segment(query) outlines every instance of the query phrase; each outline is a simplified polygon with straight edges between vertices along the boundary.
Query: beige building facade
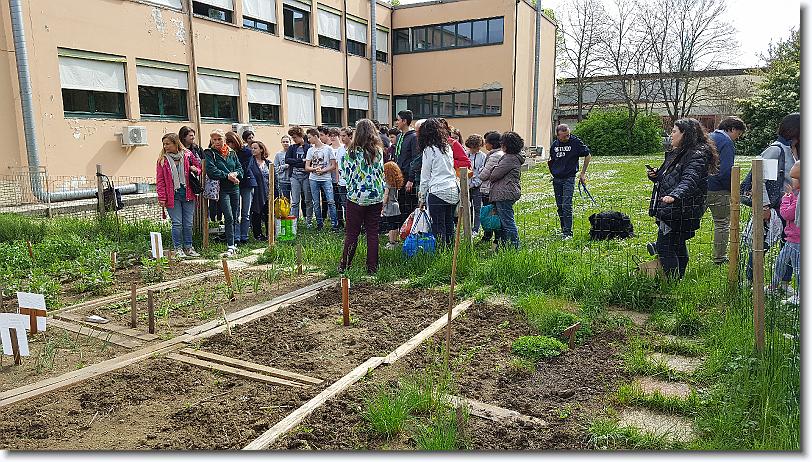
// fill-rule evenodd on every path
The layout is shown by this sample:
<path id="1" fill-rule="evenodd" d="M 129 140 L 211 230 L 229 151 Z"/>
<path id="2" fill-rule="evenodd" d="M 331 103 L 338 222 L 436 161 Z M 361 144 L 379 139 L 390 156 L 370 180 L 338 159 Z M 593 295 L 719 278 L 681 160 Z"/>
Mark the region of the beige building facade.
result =
<path id="1" fill-rule="evenodd" d="M 475 132 L 516 130 L 532 145 L 549 145 L 553 108 L 555 24 L 544 18 L 541 28 L 540 84 L 536 118 L 533 113 L 536 9 L 524 0 L 455 0 L 394 7 L 377 1 L 373 25 L 370 0 L 21 0 L 31 84 L 34 128 L 26 126 L 23 116 L 9 1 L 0 2 L 0 50 L 0 103 L 7 110 L 0 122 L 0 135 L 10 145 L 0 153 L 0 169 L 19 170 L 30 166 L 25 143 L 37 143 L 39 163 L 47 168 L 48 176 L 93 177 L 98 163 L 109 176 L 153 176 L 162 136 L 187 124 L 195 129 L 203 146 L 213 128 L 229 129 L 235 124 L 249 125 L 274 153 L 281 147 L 279 141 L 290 125 L 346 125 L 366 116 L 390 125 L 396 110 L 409 108 L 419 116 L 443 115 L 465 135 Z M 439 47 L 433 47 L 425 38 L 437 36 Z M 536 120 L 536 140 L 530 140 Z"/>

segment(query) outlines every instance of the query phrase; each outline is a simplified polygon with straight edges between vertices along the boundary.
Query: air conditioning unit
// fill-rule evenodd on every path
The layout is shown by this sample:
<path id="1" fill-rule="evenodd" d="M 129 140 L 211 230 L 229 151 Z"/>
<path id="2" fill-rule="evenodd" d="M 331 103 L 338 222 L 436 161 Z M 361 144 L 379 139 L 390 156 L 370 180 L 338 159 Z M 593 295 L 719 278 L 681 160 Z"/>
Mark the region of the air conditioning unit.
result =
<path id="1" fill-rule="evenodd" d="M 226 21 L 226 14 L 224 11 L 212 8 L 208 8 L 208 17 L 214 19 L 222 21 Z"/>
<path id="2" fill-rule="evenodd" d="M 250 131 L 254 132 L 254 128 L 252 124 L 245 124 L 233 123 L 232 126 L 232 131 L 234 131 L 242 140 L 242 135 L 244 131 L 250 130 Z"/>
<path id="3" fill-rule="evenodd" d="M 144 146 L 148 145 L 146 127 L 140 126 L 127 126 L 123 128 L 122 137 L 122 146 Z"/>

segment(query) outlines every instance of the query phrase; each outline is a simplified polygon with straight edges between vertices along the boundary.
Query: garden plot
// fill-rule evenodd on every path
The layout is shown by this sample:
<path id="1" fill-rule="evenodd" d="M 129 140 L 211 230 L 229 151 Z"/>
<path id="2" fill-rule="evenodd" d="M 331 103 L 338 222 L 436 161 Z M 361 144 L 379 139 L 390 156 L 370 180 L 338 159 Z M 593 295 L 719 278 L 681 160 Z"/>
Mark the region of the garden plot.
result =
<path id="1" fill-rule="evenodd" d="M 271 445 L 270 449 L 315 449 L 326 450 L 369 449 L 451 449 L 508 450 L 531 449 L 587 449 L 588 445 L 585 430 L 592 416 L 603 408 L 605 396 L 617 389 L 618 384 L 628 379 L 616 354 L 624 335 L 613 330 L 598 333 L 560 356 L 537 362 L 535 370 L 517 361 L 510 348 L 516 338 L 534 333 L 521 314 L 507 305 L 475 304 L 453 322 L 451 355 L 454 387 L 445 391 L 459 397 L 475 400 L 490 407 L 503 408 L 491 413 L 493 420 L 475 416 L 490 413 L 477 409 L 455 416 L 453 409 L 449 425 L 435 425 L 425 410 L 408 412 L 402 428 L 387 437 L 372 429 L 371 421 L 397 421 L 399 395 L 406 402 L 421 402 L 414 390 L 427 382 L 425 370 L 442 370 L 443 357 L 440 346 L 444 344 L 445 330 L 441 331 L 409 355 L 389 366 L 379 367 L 371 376 L 361 380 L 335 399 L 328 401 L 290 432 Z M 371 408 L 369 404 L 388 411 L 378 413 L 375 419 L 365 419 L 365 413 Z M 424 400 L 431 400 L 431 393 L 423 393 Z M 455 434 L 462 435 L 455 444 Z"/>
<path id="2" fill-rule="evenodd" d="M 341 300 L 339 288 L 327 288 L 307 300 L 280 305 L 277 311 L 245 324 L 231 326 L 231 336 L 226 331 L 198 341 L 190 340 L 190 347 L 204 353 L 213 353 L 324 380 L 319 384 L 296 386 L 271 384 L 193 366 L 169 358 L 184 351 L 157 358 L 150 358 L 54 392 L 14 403 L 0 410 L 5 417 L 0 425 L 0 448 L 16 449 L 236 449 L 244 447 L 276 423 L 371 356 L 387 354 L 437 319 L 446 310 L 447 294 L 435 291 L 361 285 L 351 289 L 352 325 L 343 328 L 340 313 Z"/>

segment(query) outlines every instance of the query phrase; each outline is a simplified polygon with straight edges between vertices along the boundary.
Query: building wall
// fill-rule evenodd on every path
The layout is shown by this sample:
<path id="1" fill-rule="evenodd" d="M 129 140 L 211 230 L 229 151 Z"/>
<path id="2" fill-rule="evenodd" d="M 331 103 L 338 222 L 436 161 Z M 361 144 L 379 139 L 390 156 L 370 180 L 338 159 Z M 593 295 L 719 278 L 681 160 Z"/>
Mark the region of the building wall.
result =
<path id="1" fill-rule="evenodd" d="M 538 117 L 538 125 L 536 145 L 545 147 L 545 154 L 551 145 L 553 139 L 554 123 L 553 117 L 555 104 L 555 85 L 556 25 L 544 16 L 542 26 L 541 54 L 542 58 L 540 70 Z"/>
<path id="2" fill-rule="evenodd" d="M 5 174 L 6 167 L 14 169 L 27 166 L 24 140 L 21 135 L 21 123 L 22 113 L 20 103 L 19 87 L 17 82 L 16 61 L 10 23 L 0 22 L 0 54 L 0 101 L 5 109 L 5 114 L 0 119 L 0 136 L 5 141 L 6 149 L 0 150 L 0 175 Z M 4 18 L 8 18 L 9 2 L 0 2 L 0 14 Z"/>

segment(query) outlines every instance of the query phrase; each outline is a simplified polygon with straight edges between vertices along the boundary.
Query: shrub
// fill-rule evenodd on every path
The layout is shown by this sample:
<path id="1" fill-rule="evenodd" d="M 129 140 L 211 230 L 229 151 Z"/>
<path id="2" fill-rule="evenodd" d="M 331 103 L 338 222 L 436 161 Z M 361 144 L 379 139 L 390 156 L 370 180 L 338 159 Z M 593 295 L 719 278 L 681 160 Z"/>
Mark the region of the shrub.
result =
<path id="1" fill-rule="evenodd" d="M 590 113 L 588 118 L 577 125 L 573 133 L 584 141 L 590 148 L 592 154 L 606 156 L 637 155 L 646 155 L 662 153 L 662 125 L 660 117 L 655 114 L 641 114 L 637 116 L 630 138 L 628 132 L 629 114 L 627 110 L 610 110 L 606 111 L 594 111 Z"/>
<path id="2" fill-rule="evenodd" d="M 46 224 L 44 220 L 40 219 L 34 219 L 15 214 L 0 214 L 0 242 L 8 242 L 29 240 L 33 243 L 39 242 L 45 236 Z"/>
<path id="3" fill-rule="evenodd" d="M 545 358 L 557 356 L 568 348 L 560 341 L 551 337 L 541 336 L 522 336 L 515 340 L 512 345 L 512 352 L 519 356 L 536 361 Z"/>

